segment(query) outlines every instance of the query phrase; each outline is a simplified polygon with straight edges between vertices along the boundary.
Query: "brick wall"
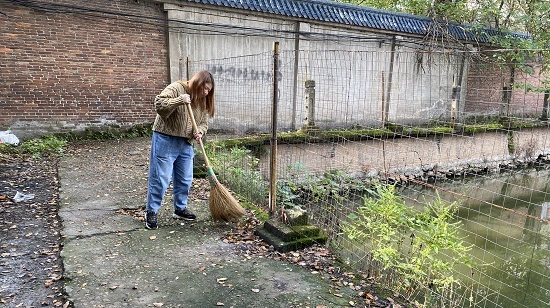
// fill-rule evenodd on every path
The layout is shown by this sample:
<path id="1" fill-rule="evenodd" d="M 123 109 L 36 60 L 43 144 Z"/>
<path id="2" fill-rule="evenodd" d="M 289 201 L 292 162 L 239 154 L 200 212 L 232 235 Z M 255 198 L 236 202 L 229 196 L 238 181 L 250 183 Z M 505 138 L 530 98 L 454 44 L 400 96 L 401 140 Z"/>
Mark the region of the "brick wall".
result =
<path id="1" fill-rule="evenodd" d="M 28 7 L 16 5 L 9 1 L 0 0 L 0 57 L 0 99 L 1 109 L 0 126 L 2 130 L 9 129 L 22 135 L 39 135 L 47 132 L 79 130 L 87 127 L 108 125 L 121 126 L 148 123 L 154 120 L 155 113 L 152 106 L 153 97 L 168 83 L 168 64 L 163 9 L 159 4 L 142 0 L 52 1 L 34 2 L 43 7 Z M 134 15 L 122 17 L 120 13 Z"/>
<path id="2" fill-rule="evenodd" d="M 88 127 L 127 126 L 153 122 L 155 115 L 152 105 L 153 99 L 169 81 L 168 57 L 166 31 L 162 4 L 152 0 L 102 0 L 90 1 L 44 0 L 25 2 L 33 6 L 16 5 L 16 1 L 0 0 L 0 130 L 11 129 L 20 137 L 28 135 L 39 135 L 49 132 L 81 130 Z M 499 114 L 502 102 L 502 87 L 508 75 L 495 66 L 482 63 L 475 63 L 470 66 L 464 110 L 465 116 Z M 542 114 L 543 94 L 514 89 L 510 111 L 512 115 L 538 115 Z M 540 83 L 536 76 L 524 76 L 518 72 L 516 82 Z"/>
<path id="3" fill-rule="evenodd" d="M 465 106 L 465 116 L 474 115 L 498 115 L 502 107 L 504 94 L 503 87 L 509 83 L 510 77 L 510 71 L 501 69 L 498 65 L 491 63 L 473 62 L 469 69 L 467 83 L 467 90 Z M 532 75 L 516 70 L 514 80 L 518 87 L 512 89 L 512 94 L 509 109 L 509 116 L 530 117 L 532 116 L 537 117 L 542 116 L 544 99 L 544 93 L 529 91 L 518 86 L 524 84 L 531 85 L 537 87 L 542 86 L 542 81 L 545 77 L 540 75 L 538 68 L 535 73 Z M 538 66 L 533 63 L 532 67 Z"/>

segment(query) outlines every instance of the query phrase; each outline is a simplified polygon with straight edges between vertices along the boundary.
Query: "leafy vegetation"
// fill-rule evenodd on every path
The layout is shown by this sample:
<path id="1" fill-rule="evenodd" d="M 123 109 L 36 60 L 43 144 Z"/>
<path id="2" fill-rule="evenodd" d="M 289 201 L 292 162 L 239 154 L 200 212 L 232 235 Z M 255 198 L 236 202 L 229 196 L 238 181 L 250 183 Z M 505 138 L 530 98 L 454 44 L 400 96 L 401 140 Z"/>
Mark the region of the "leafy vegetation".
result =
<path id="1" fill-rule="evenodd" d="M 56 156 L 61 155 L 64 151 L 67 141 L 54 136 L 45 136 L 41 138 L 32 139 L 22 142 L 19 146 L 15 146 L 8 144 L 0 144 L 0 155 L 3 156 L 17 156 L 15 157 L 29 156 L 33 158 L 38 158 L 46 156 Z"/>
<path id="2" fill-rule="evenodd" d="M 268 183 L 262 179 L 259 169 L 259 159 L 251 155 L 251 151 L 245 148 L 237 147 L 227 148 L 216 144 L 216 142 L 211 142 L 206 145 L 209 160 L 215 173 L 219 179 L 229 183 L 231 189 L 240 194 L 245 195 L 250 202 L 257 204 L 266 204 L 268 193 Z"/>
<path id="3" fill-rule="evenodd" d="M 550 30 L 550 1 L 544 0 L 456 0 L 452 1 L 434 0 L 338 0 L 342 2 L 354 4 L 423 16 L 432 17 L 435 25 L 439 23 L 444 28 L 447 23 L 452 22 L 459 23 L 473 31 L 477 31 L 491 42 L 499 50 L 491 55 L 505 68 L 509 70 L 511 77 L 509 83 L 511 87 L 517 86 L 513 77 L 515 69 L 532 74 L 538 74 L 529 63 L 534 62 L 540 67 L 541 73 L 550 72 Z M 546 92 L 550 91 L 550 77 L 545 77 L 540 84 L 524 86 L 527 91 Z M 481 29 L 496 29 L 492 35 L 485 34 Z"/>
<path id="4" fill-rule="evenodd" d="M 504 129 L 502 124 L 495 123 L 497 124 L 486 124 L 472 125 L 468 125 L 464 127 L 464 133 L 471 134 L 476 132 L 480 132 L 495 131 Z"/>
<path id="5" fill-rule="evenodd" d="M 312 174 L 300 164 L 296 164 L 288 167 L 289 177 L 283 180 L 278 181 L 277 194 L 277 204 L 289 209 L 298 206 L 307 206 L 320 201 L 325 201 L 331 198 L 338 200 L 349 198 L 352 192 L 362 192 L 367 191 L 368 184 L 366 184 L 361 180 L 353 177 L 342 171 L 336 170 L 327 172 L 322 176 Z"/>
<path id="6" fill-rule="evenodd" d="M 138 137 L 152 136 L 152 124 L 144 124 L 142 125 L 134 125 L 126 129 L 123 129 L 119 127 L 108 127 L 88 128 L 81 132 L 71 132 L 58 135 L 59 137 L 68 141 L 87 140 L 98 140 L 121 139 L 135 138 Z"/>
<path id="7" fill-rule="evenodd" d="M 465 264 L 471 266 L 471 261 L 468 254 L 470 247 L 464 244 L 459 235 L 460 222 L 453 222 L 453 215 L 456 210 L 456 204 L 446 202 L 440 199 L 425 204 L 425 209 L 421 212 L 415 210 L 405 204 L 404 200 L 397 195 L 394 186 L 376 183 L 370 197 L 364 198 L 364 204 L 358 208 L 356 213 L 349 214 L 349 220 L 344 227 L 345 234 L 352 240 L 369 248 L 371 260 L 380 263 L 385 271 L 391 272 L 398 281 L 396 287 L 398 292 L 409 297 L 415 294 L 424 293 L 424 307 L 437 307 L 435 301 L 441 300 L 443 294 L 451 294 L 461 284 L 454 274 L 457 266 Z"/>
<path id="8" fill-rule="evenodd" d="M 68 142 L 87 140 L 98 140 L 121 139 L 141 137 L 152 135 L 151 124 L 135 125 L 127 129 L 122 129 L 119 127 L 113 127 L 109 129 L 101 128 L 95 129 L 91 128 L 87 129 L 82 132 L 70 132 L 44 136 L 23 141 L 19 146 L 15 146 L 8 144 L 4 144 L 0 143 L 0 156 L 15 156 L 19 157 L 28 156 L 32 158 L 38 158 L 46 156 L 55 156 L 62 155 Z"/>

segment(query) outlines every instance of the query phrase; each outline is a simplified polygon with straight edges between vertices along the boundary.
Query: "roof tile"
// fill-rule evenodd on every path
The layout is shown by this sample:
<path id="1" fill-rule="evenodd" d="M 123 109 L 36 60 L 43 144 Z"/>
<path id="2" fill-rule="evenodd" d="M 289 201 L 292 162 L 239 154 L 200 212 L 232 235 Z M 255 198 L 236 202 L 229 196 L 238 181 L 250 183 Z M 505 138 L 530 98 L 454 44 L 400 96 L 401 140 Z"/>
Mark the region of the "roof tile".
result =
<path id="1" fill-rule="evenodd" d="M 236 8 L 251 11 L 256 11 L 291 17 L 296 17 L 327 22 L 333 22 L 337 23 L 367 27 L 374 29 L 399 32 L 420 35 L 426 35 L 432 22 L 431 18 L 399 13 L 360 6 L 324 0 L 210 0 L 180 0 L 183 2 L 192 2 Z M 484 35 L 480 35 L 456 23 L 450 23 L 447 27 L 448 32 L 458 39 L 477 40 L 487 42 L 486 35 L 495 35 L 497 31 L 486 30 Z M 521 34 L 515 34 L 522 36 L 526 36 Z"/>

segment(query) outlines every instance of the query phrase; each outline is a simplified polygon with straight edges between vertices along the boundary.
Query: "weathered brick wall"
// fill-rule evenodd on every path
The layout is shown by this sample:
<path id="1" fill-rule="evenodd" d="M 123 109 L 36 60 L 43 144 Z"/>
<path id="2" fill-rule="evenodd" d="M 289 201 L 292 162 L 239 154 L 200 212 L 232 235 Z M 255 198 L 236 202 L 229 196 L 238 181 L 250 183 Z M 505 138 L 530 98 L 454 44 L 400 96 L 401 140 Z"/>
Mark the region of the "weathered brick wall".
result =
<path id="1" fill-rule="evenodd" d="M 502 69 L 497 65 L 492 63 L 473 62 L 469 69 L 467 83 L 467 89 L 465 107 L 465 116 L 472 115 L 499 115 L 503 102 L 503 87 L 509 83 L 510 79 L 510 71 Z M 516 70 L 514 80 L 518 87 L 513 88 L 509 109 L 509 116 L 541 116 L 542 114 L 544 99 L 544 94 L 539 92 L 528 91 L 526 87 L 519 87 L 520 84 L 531 85 L 537 87 L 541 86 L 544 76 L 541 76 L 537 68 L 535 74 L 529 74 Z M 531 66 L 536 67 L 535 63 Z"/>
<path id="2" fill-rule="evenodd" d="M 164 13 L 161 3 L 151 0 L 105 0 L 89 1 L 49 0 L 25 2 L 31 6 L 18 5 L 16 1 L 0 0 L 0 130 L 10 129 L 22 138 L 26 135 L 39 135 L 49 132 L 80 130 L 87 127 L 126 126 L 152 122 L 155 115 L 152 105 L 153 98 L 169 82 L 168 53 Z M 496 66 L 475 63 L 470 66 L 464 109 L 466 115 L 477 115 L 498 114 L 502 103 L 502 84 L 509 77 Z M 538 115 L 542 112 L 543 94 L 514 89 L 510 111 L 511 115 Z M 523 76 L 518 73 L 515 81 L 540 84 L 539 76 Z"/>
<path id="3" fill-rule="evenodd" d="M 155 113 L 152 107 L 153 97 L 168 83 L 168 66 L 163 6 L 153 2 L 124 0 L 70 1 L 52 1 L 38 2 L 42 7 L 28 7 L 16 5 L 9 1 L 0 0 L 0 56 L 0 102 L 1 106 L 0 129 L 9 129 L 22 135 L 39 135 L 46 132 L 80 130 L 86 127 L 108 125 L 121 126 L 148 123 L 154 120 Z M 134 15 L 123 17 L 120 13 Z M 54 8 L 51 3 L 62 5 Z"/>
<path id="4" fill-rule="evenodd" d="M 492 114 L 498 114 L 502 104 L 502 87 L 504 83 L 504 74 L 499 68 L 492 64 L 474 63 L 469 67 L 466 90 L 467 90 L 464 109 L 465 116 L 472 114 L 483 114 L 487 113 Z"/>
<path id="5" fill-rule="evenodd" d="M 536 70 L 534 74 L 530 74 L 520 71 L 515 73 L 515 82 L 518 87 L 512 91 L 512 98 L 510 106 L 510 113 L 514 115 L 525 116 L 533 116 L 538 117 L 542 116 L 544 101 L 544 93 L 539 91 L 533 91 L 528 88 L 531 87 L 541 87 L 543 83 L 543 79 L 549 78 L 540 73 L 540 67 L 535 64 L 527 64 Z"/>

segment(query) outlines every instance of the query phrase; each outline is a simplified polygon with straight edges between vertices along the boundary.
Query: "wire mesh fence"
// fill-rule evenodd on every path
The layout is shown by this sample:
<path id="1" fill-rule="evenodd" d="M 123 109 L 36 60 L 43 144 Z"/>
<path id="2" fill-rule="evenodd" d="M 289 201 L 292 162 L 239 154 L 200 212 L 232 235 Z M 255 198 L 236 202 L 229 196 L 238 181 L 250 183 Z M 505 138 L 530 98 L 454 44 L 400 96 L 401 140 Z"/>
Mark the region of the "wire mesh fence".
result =
<path id="1" fill-rule="evenodd" d="M 216 78 L 216 115 L 210 127 L 254 140 L 252 150 L 224 156 L 226 160 L 238 160 L 238 172 L 230 172 L 229 162 L 221 162 L 217 171 L 236 192 L 260 205 L 267 206 L 269 197 L 267 187 L 270 171 L 277 174 L 277 203 L 279 208 L 299 207 L 307 210 L 311 223 L 321 227 L 329 237 L 328 246 L 345 261 L 380 284 L 425 307 L 544 307 L 550 305 L 550 188 L 548 184 L 550 153 L 550 131 L 548 125 L 548 77 L 539 71 L 535 60 L 518 65 L 495 61 L 499 57 L 484 57 L 477 52 L 425 51 L 399 46 L 388 50 L 351 51 L 347 50 L 284 51 L 278 56 L 280 70 L 273 71 L 273 52 L 189 63 L 190 71 L 209 69 Z M 275 102 L 279 107 L 276 117 L 279 136 L 276 169 L 269 169 L 269 141 L 258 147 L 259 136 L 270 132 L 272 122 L 271 107 Z M 278 82 L 278 101 L 273 101 L 274 75 Z M 529 67 L 529 73 L 515 67 Z"/>

